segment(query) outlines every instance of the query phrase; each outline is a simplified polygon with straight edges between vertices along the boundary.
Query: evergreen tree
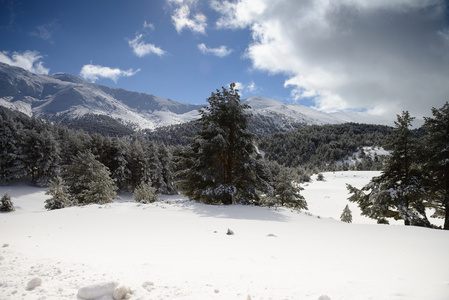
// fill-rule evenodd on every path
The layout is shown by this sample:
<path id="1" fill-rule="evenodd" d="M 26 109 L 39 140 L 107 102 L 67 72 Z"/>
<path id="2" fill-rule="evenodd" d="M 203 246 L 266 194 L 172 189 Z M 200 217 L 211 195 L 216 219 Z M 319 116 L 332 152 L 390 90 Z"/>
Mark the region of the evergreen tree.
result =
<path id="1" fill-rule="evenodd" d="M 349 201 L 358 203 L 363 215 L 385 222 L 386 218 L 404 219 L 404 225 L 422 225 L 426 226 L 430 225 L 427 219 L 423 202 L 423 198 L 425 193 L 420 180 L 422 174 L 419 167 L 416 163 L 418 161 L 417 144 L 417 138 L 413 131 L 409 128 L 414 118 L 410 116 L 408 112 L 403 112 L 402 115 L 398 115 L 395 123 L 395 127 L 388 139 L 389 148 L 393 151 L 392 152 L 381 175 L 377 177 L 372 178 L 370 182 L 360 190 L 349 185 L 346 186 L 351 194 Z"/>
<path id="2" fill-rule="evenodd" d="M 157 196 L 156 190 L 150 183 L 146 183 L 142 182 L 142 183 L 138 185 L 135 189 L 133 194 L 134 198 L 135 201 L 141 203 L 151 203 L 157 201 L 158 194 Z"/>
<path id="3" fill-rule="evenodd" d="M 352 214 L 351 210 L 350 210 L 348 205 L 346 205 L 340 218 L 341 221 L 348 223 L 352 223 Z"/>
<path id="4" fill-rule="evenodd" d="M 77 204 L 83 205 L 93 203 L 103 204 L 105 203 L 112 202 L 112 200 L 117 198 L 116 193 L 117 187 L 114 182 L 110 177 L 109 169 L 103 164 L 96 159 L 92 152 L 88 151 L 84 151 L 79 153 L 72 159 L 72 163 L 65 167 L 64 178 L 69 188 L 69 192 Z"/>
<path id="5" fill-rule="evenodd" d="M 432 112 L 433 118 L 429 118 L 425 117 L 425 122 L 423 126 L 428 134 L 425 140 L 425 152 L 424 166 L 427 176 L 426 185 L 430 193 L 430 205 L 436 208 L 436 217 L 442 217 L 445 219 L 443 228 L 449 231 L 449 143 L 449 104 L 447 101 L 441 109 L 432 108 Z"/>
<path id="6" fill-rule="evenodd" d="M 207 100 L 209 105 L 199 110 L 201 117 L 199 121 L 200 130 L 193 139 L 185 152 L 181 161 L 184 167 L 183 171 L 179 173 L 181 178 L 180 185 L 188 197 L 206 203 L 213 203 L 232 204 L 237 202 L 244 203 L 257 203 L 259 199 L 257 190 L 267 187 L 263 172 L 263 166 L 257 161 L 258 153 L 253 141 L 255 136 L 247 131 L 250 114 L 245 113 L 249 106 L 241 103 L 238 91 L 232 82 L 229 90 L 223 87 L 221 91 L 212 94 Z"/>
<path id="7" fill-rule="evenodd" d="M 22 150 L 22 141 L 23 135 L 21 134 L 23 127 L 20 123 L 16 122 L 6 114 L 3 109 L 0 112 L 0 184 L 5 184 L 13 180 L 22 178 L 28 174 Z"/>
<path id="8" fill-rule="evenodd" d="M 303 190 L 295 180 L 294 182 L 294 177 L 292 171 L 286 168 L 282 168 L 279 174 L 276 179 L 274 190 L 274 196 L 277 202 L 282 206 L 291 207 L 299 209 L 307 209 L 307 203 L 303 196 L 299 192 Z"/>
<path id="9" fill-rule="evenodd" d="M 177 189 L 174 185 L 174 168 L 173 157 L 171 152 L 166 145 L 160 144 L 158 148 L 159 161 L 160 161 L 162 168 L 161 173 L 163 181 L 163 186 L 160 192 L 161 193 L 172 195 L 177 193 Z"/>
<path id="10" fill-rule="evenodd" d="M 50 210 L 59 209 L 71 206 L 70 195 L 68 191 L 68 188 L 63 180 L 59 175 L 55 179 L 50 182 L 50 188 L 46 191 L 45 195 L 49 195 L 53 196 L 49 199 L 45 200 L 45 209 Z"/>
<path id="11" fill-rule="evenodd" d="M 135 189 L 141 182 L 150 183 L 151 181 L 150 169 L 149 167 L 147 153 L 142 146 L 142 143 L 135 137 L 129 148 L 126 159 L 128 163 L 128 168 L 131 172 L 131 176 L 130 181 L 128 185 L 131 191 Z"/>
<path id="12" fill-rule="evenodd" d="M 33 183 L 39 186 L 47 186 L 52 178 L 58 175 L 60 171 L 60 159 L 59 152 L 60 154 L 59 146 L 51 131 L 47 129 L 43 129 L 38 127 L 39 128 L 24 131 L 24 139 L 23 148 L 26 164 Z M 37 124 L 37 121 L 33 122 Z M 37 130 L 40 130 L 39 134 Z"/>
<path id="13" fill-rule="evenodd" d="M 10 212 L 15 210 L 14 205 L 9 194 L 7 193 L 3 195 L 0 201 L 0 211 L 3 212 Z"/>

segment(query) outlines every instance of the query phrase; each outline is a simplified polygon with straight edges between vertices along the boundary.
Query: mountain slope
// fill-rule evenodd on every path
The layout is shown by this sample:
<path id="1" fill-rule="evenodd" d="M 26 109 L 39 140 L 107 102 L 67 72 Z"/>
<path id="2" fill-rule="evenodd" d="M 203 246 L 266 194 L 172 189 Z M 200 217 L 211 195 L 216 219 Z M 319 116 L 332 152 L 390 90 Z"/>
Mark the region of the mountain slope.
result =
<path id="1" fill-rule="evenodd" d="M 152 129 L 161 126 L 187 122 L 197 118 L 197 110 L 202 106 L 181 103 L 151 95 L 123 90 L 90 83 L 70 74 L 58 74 L 51 76 L 40 75 L 34 74 L 19 68 L 0 63 L 0 105 L 19 110 L 29 115 L 48 116 L 52 119 L 57 120 L 77 118 L 86 114 L 95 114 L 106 115 L 120 120 L 124 123 L 136 126 L 140 128 L 148 128 Z"/>

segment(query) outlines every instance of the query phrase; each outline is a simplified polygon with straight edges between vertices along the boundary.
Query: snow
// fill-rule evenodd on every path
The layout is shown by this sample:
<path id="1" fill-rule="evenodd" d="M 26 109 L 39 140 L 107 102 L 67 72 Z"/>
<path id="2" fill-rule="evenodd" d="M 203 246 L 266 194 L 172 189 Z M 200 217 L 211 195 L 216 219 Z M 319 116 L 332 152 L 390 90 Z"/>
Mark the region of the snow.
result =
<path id="1" fill-rule="evenodd" d="M 141 299 L 296 299 L 317 300 L 402 299 L 413 300 L 424 299 L 443 300 L 449 298 L 449 232 L 438 230 L 398 225 L 378 225 L 360 215 L 356 207 L 349 203 L 353 216 L 353 224 L 341 222 L 339 218 L 347 202 L 346 182 L 360 188 L 379 172 L 323 172 L 325 181 L 311 181 L 302 192 L 309 205 L 309 211 L 301 212 L 283 208 L 271 208 L 235 205 L 229 206 L 210 206 L 186 200 L 182 195 L 164 196 L 158 202 L 147 204 L 131 202 L 131 194 L 121 195 L 121 200 L 105 205 L 92 205 L 49 211 L 44 210 L 45 190 L 21 184 L 0 187 L 0 195 L 9 192 L 16 208 L 16 212 L 0 213 L 0 281 L 0 299 L 25 299 L 36 300 L 63 299 L 94 300 Z M 32 281 L 41 283 L 30 289 L 26 286 Z M 226 235 L 229 228 L 235 234 Z"/>

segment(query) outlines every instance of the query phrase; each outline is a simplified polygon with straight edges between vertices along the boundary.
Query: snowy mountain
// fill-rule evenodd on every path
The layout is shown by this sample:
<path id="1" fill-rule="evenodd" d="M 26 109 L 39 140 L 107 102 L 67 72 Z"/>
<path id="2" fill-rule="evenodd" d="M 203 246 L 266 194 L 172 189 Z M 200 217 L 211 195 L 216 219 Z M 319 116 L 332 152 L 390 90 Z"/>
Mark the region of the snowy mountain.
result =
<path id="1" fill-rule="evenodd" d="M 360 112 L 343 112 L 326 114 L 312 108 L 296 104 L 288 104 L 271 99 L 255 96 L 244 100 L 244 102 L 251 107 L 251 113 L 254 115 L 262 115 L 270 118 L 276 121 L 276 123 L 286 126 L 293 124 L 315 125 L 334 124 L 338 124 L 350 122 L 385 125 L 393 125 L 392 121 L 382 117 Z"/>
<path id="2" fill-rule="evenodd" d="M 197 110 L 202 106 L 181 103 L 151 95 L 123 90 L 91 83 L 69 74 L 57 74 L 50 76 L 33 74 L 23 69 L 0 63 L 0 105 L 21 111 L 29 115 L 47 116 L 54 120 L 73 119 L 88 114 L 95 114 L 106 115 L 125 123 L 141 128 L 151 128 L 187 122 L 195 119 L 199 116 Z"/>
<path id="3" fill-rule="evenodd" d="M 198 110 L 201 106 L 178 102 L 152 95 L 104 86 L 89 82 L 70 74 L 38 75 L 19 68 L 0 63 L 0 105 L 23 112 L 30 116 L 46 117 L 56 121 L 76 119 L 87 114 L 106 115 L 132 127 L 144 129 L 153 129 L 164 126 L 185 123 L 197 119 L 199 115 Z M 258 120 L 258 126 L 263 127 L 268 124 L 289 130 L 296 128 L 300 125 L 338 124 L 348 122 L 383 124 L 391 125 L 389 121 L 379 118 L 373 118 L 361 113 L 324 114 L 312 108 L 294 104 L 288 104 L 278 101 L 261 97 L 251 97 L 243 101 L 251 106 L 251 112 Z"/>

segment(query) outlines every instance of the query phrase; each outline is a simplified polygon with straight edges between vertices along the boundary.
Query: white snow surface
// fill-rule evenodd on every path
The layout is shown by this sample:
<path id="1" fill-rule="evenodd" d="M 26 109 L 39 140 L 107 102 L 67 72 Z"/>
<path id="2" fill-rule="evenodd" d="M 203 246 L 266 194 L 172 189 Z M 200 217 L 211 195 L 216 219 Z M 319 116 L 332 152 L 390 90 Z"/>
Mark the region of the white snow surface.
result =
<path id="1" fill-rule="evenodd" d="M 361 216 L 356 206 L 349 204 L 354 221 L 351 225 L 338 220 L 347 202 L 346 182 L 360 188 L 380 172 L 351 172 L 323 173 L 326 181 L 311 181 L 302 192 L 309 205 L 309 212 L 299 212 L 288 209 L 234 205 L 230 206 L 211 206 L 189 201 L 182 195 L 162 196 L 160 201 L 150 204 L 131 203 L 132 195 L 121 195 L 121 200 L 105 205 L 92 205 L 49 211 L 44 210 L 45 189 L 19 184 L 0 186 L 0 194 L 9 193 L 17 211 L 0 214 L 0 299 L 28 299 L 32 300 L 67 299 L 111 300 L 116 299 L 311 299 L 353 300 L 368 299 L 416 300 L 420 299 L 449 300 L 449 231 L 394 225 L 379 225 Z M 235 235 L 226 235 L 228 228 L 233 231 Z M 26 287 L 34 279 L 32 290 Z"/>

